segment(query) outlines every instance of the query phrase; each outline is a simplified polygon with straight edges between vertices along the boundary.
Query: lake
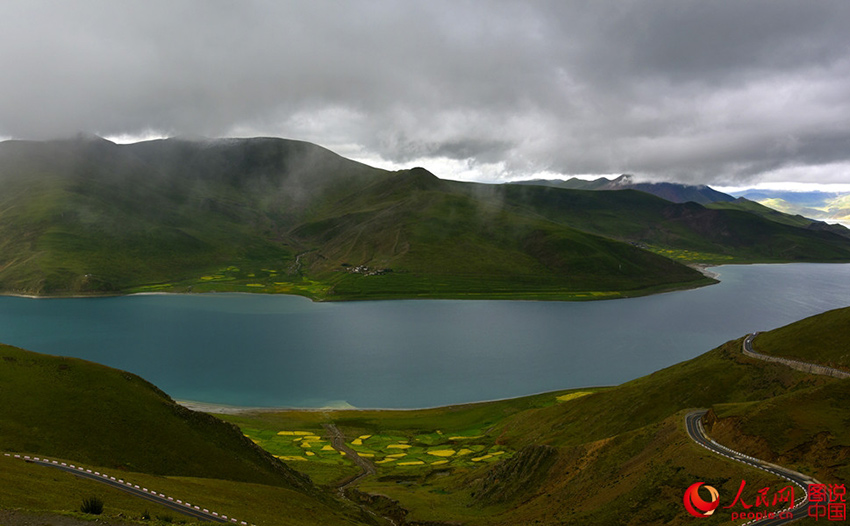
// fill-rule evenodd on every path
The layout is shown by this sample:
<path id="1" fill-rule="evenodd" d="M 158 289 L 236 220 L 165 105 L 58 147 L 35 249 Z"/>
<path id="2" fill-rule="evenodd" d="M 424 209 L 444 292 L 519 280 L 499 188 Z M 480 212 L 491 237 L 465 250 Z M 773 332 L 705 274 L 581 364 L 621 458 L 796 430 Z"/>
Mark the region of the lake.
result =
<path id="1" fill-rule="evenodd" d="M 349 404 L 358 407 L 412 408 L 502 398 L 565 388 L 617 384 L 691 358 L 749 332 L 774 328 L 830 309 L 850 305 L 850 264 L 788 264 L 715 267 L 722 283 L 698 289 L 639 298 L 579 303 L 560 302 L 419 300 L 336 303 L 314 303 L 301 297 L 235 294 L 159 295 L 74 299 L 36 299 L 0 297 L 0 341 L 38 352 L 80 357 L 136 373 L 157 385 L 176 399 L 245 406 L 314 407 Z"/>

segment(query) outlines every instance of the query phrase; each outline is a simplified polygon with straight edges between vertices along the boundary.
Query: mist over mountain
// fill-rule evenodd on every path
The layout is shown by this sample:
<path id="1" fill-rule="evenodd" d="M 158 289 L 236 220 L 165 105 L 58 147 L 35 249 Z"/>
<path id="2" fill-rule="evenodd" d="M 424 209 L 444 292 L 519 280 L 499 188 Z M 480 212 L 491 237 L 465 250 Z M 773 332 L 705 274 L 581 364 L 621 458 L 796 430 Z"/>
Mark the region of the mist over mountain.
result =
<path id="1" fill-rule="evenodd" d="M 610 179 L 603 177 L 593 180 L 585 180 L 574 177 L 566 180 L 547 180 L 539 179 L 513 182 L 509 184 L 521 184 L 550 186 L 569 189 L 590 190 L 620 190 L 631 189 L 645 192 L 676 203 L 693 202 L 704 204 L 715 202 L 734 201 L 735 197 L 715 190 L 705 185 L 692 185 L 662 182 L 636 182 L 631 175 L 625 174 L 615 179 Z"/>
<path id="2" fill-rule="evenodd" d="M 394 171 L 378 170 L 307 142 L 270 138 L 240 139 L 168 139 L 121 145 L 83 134 L 73 139 L 41 142 L 11 141 L 0 143 L 0 289 L 14 293 L 51 294 L 226 290 L 301 294 L 318 299 L 425 297 L 462 297 L 582 299 L 640 294 L 712 282 L 682 263 L 754 261 L 850 261 L 850 241 L 832 232 L 810 230 L 805 223 L 779 222 L 744 209 L 710 209 L 693 202 L 678 204 L 635 190 L 596 192 L 530 185 L 491 185 L 440 180 L 425 168 Z"/>

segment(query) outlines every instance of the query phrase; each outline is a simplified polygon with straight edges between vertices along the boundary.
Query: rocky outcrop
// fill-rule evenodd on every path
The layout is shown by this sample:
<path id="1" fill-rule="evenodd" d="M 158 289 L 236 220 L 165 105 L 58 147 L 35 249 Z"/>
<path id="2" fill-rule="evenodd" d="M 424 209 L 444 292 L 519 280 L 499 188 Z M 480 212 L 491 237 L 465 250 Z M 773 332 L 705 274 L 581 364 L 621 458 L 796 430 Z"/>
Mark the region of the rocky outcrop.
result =
<path id="1" fill-rule="evenodd" d="M 509 502 L 527 494 L 542 483 L 559 455 L 556 448 L 544 445 L 533 445 L 525 447 L 512 457 L 495 465 L 484 478 L 479 480 L 474 497 L 482 504 L 495 504 Z"/>

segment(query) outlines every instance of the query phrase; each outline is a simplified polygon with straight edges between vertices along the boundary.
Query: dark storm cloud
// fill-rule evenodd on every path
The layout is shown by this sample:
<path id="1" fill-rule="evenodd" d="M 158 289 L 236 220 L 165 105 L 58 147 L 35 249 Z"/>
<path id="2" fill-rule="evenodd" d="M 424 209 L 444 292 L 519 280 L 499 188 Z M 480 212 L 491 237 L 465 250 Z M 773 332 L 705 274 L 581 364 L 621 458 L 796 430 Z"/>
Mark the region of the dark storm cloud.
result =
<path id="1" fill-rule="evenodd" d="M 4 2 L 0 7 L 0 136 L 43 138 L 88 131 L 103 134 L 279 135 L 310 140 L 331 147 L 344 144 L 368 156 L 398 163 L 441 157 L 484 168 L 480 178 L 517 177 L 545 170 L 565 174 L 630 172 L 656 178 L 725 183 L 755 179 L 782 168 L 850 164 L 850 3 L 839 1 L 616 1 L 583 2 L 408 2 L 370 1 L 348 2 Z M 487 173 L 487 166 L 501 166 L 499 172 Z"/>

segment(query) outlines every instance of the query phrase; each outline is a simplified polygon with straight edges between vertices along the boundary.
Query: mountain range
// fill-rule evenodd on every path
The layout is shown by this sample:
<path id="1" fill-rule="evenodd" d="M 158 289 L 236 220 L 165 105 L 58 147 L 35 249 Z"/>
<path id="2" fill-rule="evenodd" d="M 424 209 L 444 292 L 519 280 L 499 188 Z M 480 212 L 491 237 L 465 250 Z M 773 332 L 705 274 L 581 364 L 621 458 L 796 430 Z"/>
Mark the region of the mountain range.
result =
<path id="1" fill-rule="evenodd" d="M 775 217 L 732 202 L 717 202 L 707 207 L 694 202 L 676 203 L 636 190 L 601 192 L 529 185 L 491 185 L 441 180 L 422 167 L 390 172 L 351 161 L 311 143 L 273 138 L 205 140 L 170 139 L 120 145 L 93 136 L 57 141 L 7 141 L 0 144 L 0 288 L 5 293 L 44 295 L 97 294 L 161 291 L 237 291 L 302 294 L 315 299 L 376 299 L 401 297 L 579 299 L 630 296 L 707 284 L 713 281 L 685 264 L 798 261 L 850 261 L 850 238 L 780 213 Z"/>
<path id="2" fill-rule="evenodd" d="M 850 193 L 830 192 L 796 192 L 769 190 L 751 190 L 743 192 L 735 192 L 739 196 L 788 214 L 800 215 L 821 221 L 836 222 L 846 225 L 850 225 Z"/>
<path id="3" fill-rule="evenodd" d="M 636 182 L 633 176 L 626 173 L 614 179 L 602 177 L 592 180 L 585 180 L 575 177 L 565 180 L 548 180 L 540 179 L 517 181 L 509 184 L 519 184 L 545 186 L 550 186 L 559 188 L 583 190 L 624 190 L 628 189 L 642 191 L 676 203 L 694 202 L 705 205 L 709 203 L 718 202 L 734 201 L 735 197 L 715 190 L 705 185 L 688 185 L 676 183 L 658 182 Z"/>

